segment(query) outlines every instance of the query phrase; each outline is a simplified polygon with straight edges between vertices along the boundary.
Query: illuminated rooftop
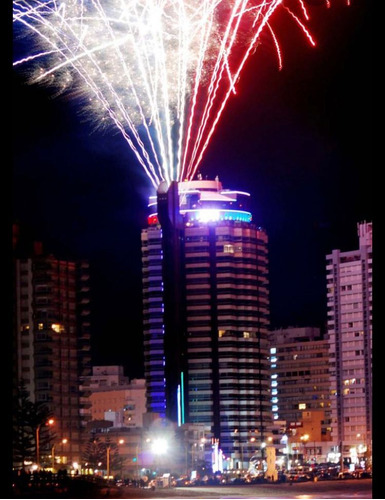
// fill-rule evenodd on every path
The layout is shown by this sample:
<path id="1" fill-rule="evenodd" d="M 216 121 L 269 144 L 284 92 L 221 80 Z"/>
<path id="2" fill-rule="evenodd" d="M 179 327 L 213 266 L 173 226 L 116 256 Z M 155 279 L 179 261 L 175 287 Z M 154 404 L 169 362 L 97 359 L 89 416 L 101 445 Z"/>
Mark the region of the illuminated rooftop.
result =
<path id="1" fill-rule="evenodd" d="M 252 215 L 248 208 L 249 193 L 243 191 L 224 189 L 221 183 L 217 177 L 215 180 L 203 180 L 201 179 L 179 183 L 178 188 L 180 200 L 180 213 L 184 216 L 186 223 L 200 222 L 201 223 L 230 220 L 249 223 L 252 219 Z M 156 210 L 157 200 L 156 196 L 150 197 L 148 206 L 151 207 L 152 211 L 148 218 L 149 225 L 154 225 L 158 223 L 158 219 Z"/>

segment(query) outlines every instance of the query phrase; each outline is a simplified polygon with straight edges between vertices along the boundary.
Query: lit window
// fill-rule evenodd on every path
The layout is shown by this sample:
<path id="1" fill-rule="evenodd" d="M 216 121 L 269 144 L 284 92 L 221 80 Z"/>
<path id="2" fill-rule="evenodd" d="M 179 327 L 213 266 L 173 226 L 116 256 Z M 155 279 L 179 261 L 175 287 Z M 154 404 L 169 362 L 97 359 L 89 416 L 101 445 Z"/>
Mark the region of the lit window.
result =
<path id="1" fill-rule="evenodd" d="M 306 408 L 306 403 L 299 403 L 298 408 L 300 410 L 305 410 Z"/>
<path id="2" fill-rule="evenodd" d="M 225 335 L 226 331 L 224 330 L 218 330 L 218 334 L 219 338 L 223 337 Z"/>
<path id="3" fill-rule="evenodd" d="M 243 334 L 243 338 L 250 338 L 250 332 L 246 331 L 244 331 Z"/>
<path id="4" fill-rule="evenodd" d="M 64 327 L 62 325 L 58 324 L 52 324 L 51 326 L 52 330 L 53 330 L 57 333 L 62 333 L 64 331 Z"/>
<path id="5" fill-rule="evenodd" d="M 226 253 L 234 253 L 234 246 L 230 244 L 227 244 L 223 246 L 223 252 Z"/>
<path id="6" fill-rule="evenodd" d="M 43 330 L 44 326 L 43 323 L 38 323 L 38 328 L 39 330 Z"/>
<path id="7" fill-rule="evenodd" d="M 271 348 L 270 351 L 271 354 L 276 354 L 276 348 Z"/>

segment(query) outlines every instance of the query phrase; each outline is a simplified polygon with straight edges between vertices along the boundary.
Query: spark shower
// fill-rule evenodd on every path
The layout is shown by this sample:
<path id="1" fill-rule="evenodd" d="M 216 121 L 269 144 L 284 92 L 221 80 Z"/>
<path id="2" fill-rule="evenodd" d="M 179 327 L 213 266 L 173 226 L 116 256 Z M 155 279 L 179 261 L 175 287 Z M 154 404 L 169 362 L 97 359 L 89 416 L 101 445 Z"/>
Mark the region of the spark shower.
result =
<path id="1" fill-rule="evenodd" d="M 34 50 L 13 65 L 28 64 L 31 81 L 44 83 L 54 87 L 60 92 L 70 91 L 80 100 L 84 110 L 97 126 L 115 126 L 121 133 L 156 189 L 162 180 L 167 182 L 193 179 L 230 96 L 236 93 L 237 82 L 246 62 L 258 47 L 263 32 L 272 37 L 277 50 L 278 60 L 281 66 L 281 51 L 270 21 L 277 8 L 284 8 L 314 46 L 314 41 L 305 26 L 308 16 L 303 0 L 293 0 L 291 9 L 280 0 L 14 0 L 14 22 L 22 27 L 22 32 L 33 36 Z"/>

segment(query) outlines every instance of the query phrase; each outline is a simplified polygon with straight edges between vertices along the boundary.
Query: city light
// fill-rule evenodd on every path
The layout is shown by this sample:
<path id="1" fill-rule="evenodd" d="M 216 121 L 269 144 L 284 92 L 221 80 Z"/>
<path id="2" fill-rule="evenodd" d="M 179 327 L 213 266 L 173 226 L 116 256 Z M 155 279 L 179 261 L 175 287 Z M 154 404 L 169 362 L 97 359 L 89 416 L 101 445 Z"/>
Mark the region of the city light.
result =
<path id="1" fill-rule="evenodd" d="M 195 212 L 195 216 L 196 220 L 203 222 L 216 221 L 218 221 L 220 217 L 220 211 L 215 209 L 202 209 L 200 210 Z"/>
<path id="2" fill-rule="evenodd" d="M 166 439 L 162 438 L 158 438 L 153 441 L 152 440 L 151 448 L 152 452 L 156 455 L 162 455 L 166 453 L 168 449 L 168 443 Z"/>
<path id="3" fill-rule="evenodd" d="M 246 211 L 240 210 L 223 209 L 211 208 L 203 208 L 201 209 L 189 209 L 185 210 L 181 209 L 181 213 L 186 214 L 188 221 L 196 221 L 204 223 L 226 220 L 233 220 L 243 222 L 251 222 L 252 218 L 251 213 Z"/>
<path id="4" fill-rule="evenodd" d="M 197 31 L 193 36 L 196 37 L 197 33 L 205 34 L 203 53 L 195 56 L 194 63 L 197 57 L 201 66 L 199 70 L 200 76 L 189 74 L 185 66 L 182 81 L 177 84 L 183 87 L 183 93 L 176 96 L 168 96 L 166 106 L 167 112 L 164 111 L 163 106 L 158 105 L 159 94 L 153 94 L 155 86 L 158 93 L 158 87 L 164 89 L 172 88 L 170 83 L 174 83 L 174 79 L 171 82 L 169 74 L 170 68 L 158 68 L 159 72 L 164 74 L 160 76 L 167 81 L 157 81 L 155 84 L 147 73 L 143 81 L 140 81 L 140 89 L 135 86 L 131 78 L 136 73 L 133 70 L 139 73 L 145 70 L 141 67 L 147 59 L 143 55 L 137 54 L 140 48 L 134 39 L 137 34 L 140 41 L 145 32 L 147 37 L 151 36 L 151 29 L 157 26 L 152 23 L 145 27 L 146 19 L 154 21 L 155 14 L 150 12 L 151 2 L 140 2 L 121 0 L 121 5 L 127 5 L 121 17 L 117 15 L 115 19 L 111 17 L 111 12 L 104 11 L 100 0 L 90 2 L 79 2 L 78 7 L 82 12 L 77 12 L 77 16 L 71 11 L 71 4 L 76 4 L 76 1 L 66 3 L 66 0 L 60 4 L 56 0 L 14 0 L 15 7 L 15 21 L 22 23 L 26 27 L 35 32 L 41 39 L 47 39 L 47 32 L 55 33 L 55 42 L 49 41 L 48 46 L 51 44 L 56 49 L 52 51 L 60 55 L 52 66 L 47 63 L 45 66 L 33 74 L 35 81 L 54 79 L 53 75 L 58 74 L 57 79 L 65 89 L 71 88 L 65 83 L 65 77 L 69 81 L 69 68 L 77 73 L 80 80 L 84 81 L 81 83 L 86 87 L 88 86 L 87 95 L 92 110 L 99 118 L 106 113 L 119 128 L 127 142 L 138 156 L 139 161 L 155 186 L 161 179 L 168 181 L 177 178 L 180 179 L 185 176 L 188 178 L 195 172 L 230 94 L 235 94 L 240 72 L 246 60 L 249 57 L 251 48 L 259 45 L 259 34 L 264 30 L 269 34 L 270 26 L 268 22 L 276 6 L 284 4 L 280 0 L 270 0 L 267 3 L 261 0 L 256 0 L 249 10 L 243 9 L 237 11 L 232 9 L 228 4 L 227 7 L 230 13 L 231 24 L 225 25 L 225 29 L 228 29 L 229 33 L 223 32 L 223 26 L 218 23 L 215 26 L 213 13 L 216 7 L 212 5 L 210 16 L 203 19 L 206 24 L 210 18 L 210 24 L 206 30 L 202 31 L 196 27 Z M 253 260 L 247 253 L 250 253 L 251 244 L 248 242 L 258 240 L 247 236 L 238 236 L 237 231 L 248 224 L 240 224 L 238 221 L 243 223 L 251 222 L 252 214 L 245 210 L 223 208 L 224 206 L 244 208 L 243 203 L 237 203 L 236 197 L 225 203 L 225 196 L 222 199 L 213 197 L 211 199 L 203 198 L 196 202 L 196 193 L 188 199 L 189 204 L 186 203 L 184 207 L 189 206 L 179 211 L 184 216 L 184 221 L 187 225 L 193 226 L 193 230 L 189 236 L 189 240 L 186 237 L 186 248 L 188 248 L 186 260 L 190 269 L 187 277 L 190 281 L 188 285 L 193 291 L 189 297 L 188 307 L 194 311 L 191 315 L 193 321 L 199 322 L 208 330 L 209 328 L 215 342 L 212 350 L 212 357 L 217 355 L 217 353 L 224 352 L 224 345 L 227 350 L 225 354 L 233 356 L 234 350 L 238 338 L 243 338 L 242 343 L 248 347 L 259 332 L 256 333 L 255 322 L 252 321 L 252 312 L 257 310 L 261 317 L 265 315 L 267 319 L 270 312 L 270 306 L 267 292 L 256 307 L 257 300 L 254 300 L 259 292 L 263 291 L 264 284 L 261 279 L 255 286 L 253 284 L 249 288 L 254 287 L 255 291 L 251 301 L 249 297 L 244 297 L 248 291 L 246 289 L 248 287 L 246 280 L 252 281 L 251 272 L 249 277 L 247 265 Z M 348 415 L 346 412 L 352 411 L 353 403 L 357 402 L 357 409 L 361 393 L 366 394 L 364 404 L 361 407 L 371 408 L 369 404 L 369 391 L 366 388 L 367 383 L 362 374 L 342 381 L 344 388 L 335 388 L 336 381 L 330 391 L 325 390 L 325 400 L 318 401 L 318 396 L 314 396 L 312 402 L 305 403 L 297 397 L 291 400 L 295 401 L 295 410 L 307 410 L 308 417 L 313 410 L 312 403 L 319 405 L 319 408 L 330 410 L 330 433 L 334 437 L 336 428 L 335 423 L 350 429 L 351 434 L 343 434 L 345 441 L 341 439 L 334 443 L 336 449 L 340 450 L 340 453 L 335 454 L 336 460 L 341 459 L 340 463 L 341 470 L 350 458 L 353 464 L 366 457 L 358 456 L 367 452 L 369 454 L 371 452 L 371 437 L 365 427 L 362 425 L 362 432 L 366 432 L 361 436 L 361 434 L 356 434 L 356 441 L 352 436 L 356 429 L 361 429 L 360 423 L 354 414 L 349 426 L 345 423 L 341 423 L 338 419 L 340 414 Z M 303 457 L 309 458 L 308 462 L 317 461 L 318 449 L 322 451 L 322 455 L 326 455 L 325 450 L 321 450 L 317 439 L 318 435 L 302 413 L 302 416 L 295 416 L 301 422 L 291 422 L 291 427 L 287 421 L 287 427 L 284 432 L 290 432 L 289 436 L 285 434 L 280 441 L 282 444 L 287 446 L 281 450 L 287 454 L 287 461 L 292 454 L 297 455 L 297 461 L 300 454 L 302 457 L 300 460 L 305 461 Z M 345 324 L 353 330 L 349 331 L 349 344 L 343 345 L 345 330 L 339 332 L 334 325 L 329 331 L 332 331 L 332 336 L 329 337 L 329 346 L 337 345 L 339 348 L 340 344 L 346 348 L 346 352 L 341 351 L 340 366 L 345 366 L 342 354 L 349 357 L 353 345 L 359 350 L 355 350 L 355 362 L 362 358 L 366 363 L 364 373 L 357 363 L 354 366 L 352 362 L 349 367 L 353 373 L 358 365 L 357 372 L 360 370 L 369 379 L 371 329 L 370 336 L 366 331 L 358 331 L 357 325 L 359 317 L 357 311 L 344 314 L 349 321 Z M 252 35 L 253 43 L 246 45 L 246 54 L 234 69 L 230 64 L 230 54 L 237 38 L 240 22 L 250 17 L 254 19 L 251 25 L 258 35 Z M 168 325 L 164 318 L 165 314 L 164 304 L 160 305 L 160 300 L 148 300 L 150 311 L 147 316 L 154 322 L 150 326 L 155 325 L 157 338 L 154 339 L 160 344 L 161 335 L 165 338 L 165 325 Z M 150 269 L 149 273 L 154 272 L 153 276 L 160 279 L 154 283 L 157 285 L 160 283 L 157 287 L 152 287 L 154 281 L 148 280 L 148 295 L 152 289 L 157 294 L 156 299 L 158 299 L 163 291 L 164 282 L 161 282 L 160 265 L 154 258 L 156 251 L 154 248 L 156 246 L 150 238 L 149 241 L 154 247 L 144 254 L 147 260 L 147 255 L 150 255 L 148 269 Z M 278 398 L 278 387 L 284 386 L 281 384 L 281 374 L 274 373 L 271 375 L 271 398 L 270 401 L 272 403 L 267 410 L 274 412 L 273 418 L 278 419 L 278 410 L 284 408 L 285 396 Z M 226 322 L 214 316 L 219 310 L 229 314 L 232 302 L 237 304 L 237 314 L 241 308 L 247 318 L 251 318 L 248 324 L 236 330 L 232 327 L 233 318 L 231 321 L 226 317 Z M 93 46 L 87 43 L 91 43 L 89 22 L 91 15 L 85 15 L 87 8 L 94 8 L 102 15 L 98 19 L 94 18 L 95 25 L 100 24 L 113 36 L 110 44 L 97 40 L 97 35 L 101 32 L 101 26 L 91 34 Z M 332 298 L 335 302 L 333 315 L 329 315 L 333 322 L 333 325 L 339 321 L 338 311 L 342 310 L 337 302 L 337 290 L 342 291 L 342 288 L 339 288 L 339 274 L 332 278 L 332 273 L 329 280 L 333 284 L 328 289 L 329 299 L 328 311 L 332 312 Z M 39 436 L 44 425 L 53 425 L 55 423 L 54 419 L 49 419 L 37 426 L 31 427 L 32 431 L 35 433 L 36 450 L 32 448 L 32 455 L 36 453 L 36 465 L 33 468 L 40 468 L 40 459 L 42 458 L 41 463 L 46 463 L 46 456 L 40 457 L 40 440 L 47 436 Z M 121 28 L 123 32 L 126 24 L 130 26 L 129 36 L 126 35 L 130 39 L 130 45 L 134 50 L 135 57 L 129 61 L 124 58 L 123 47 L 125 47 L 125 35 L 118 37 L 115 23 L 123 26 Z M 153 440 L 146 451 L 151 449 L 154 455 L 162 455 L 168 452 L 171 447 L 174 450 L 174 441 L 171 443 L 162 437 Z M 54 333 L 64 333 L 64 327 L 60 323 L 36 323 L 35 321 L 33 327 L 40 331 L 36 332 L 39 335 L 39 339 L 46 341 L 46 331 L 51 329 Z M 60 429 L 69 428 L 68 435 L 71 439 L 69 447 L 62 446 L 69 441 L 65 438 L 61 440 L 61 450 L 68 448 L 68 457 L 63 456 L 63 463 L 67 463 L 67 458 L 72 461 L 72 453 L 82 446 L 72 441 L 74 433 L 72 431 L 66 420 L 63 425 L 60 425 Z M 168 20 L 166 25 L 163 25 L 157 33 L 159 35 L 159 40 L 166 42 L 168 34 L 175 42 L 175 21 L 172 17 L 165 16 Z M 201 359 L 198 359 L 200 363 L 204 359 L 203 355 L 206 356 L 208 350 L 207 331 L 203 330 L 206 337 L 198 344 L 198 328 L 191 335 L 193 338 L 188 340 L 198 351 L 202 345 L 202 351 L 198 353 Z M 232 378 L 228 385 L 223 385 L 229 381 L 225 380 L 225 375 L 228 373 L 223 370 L 217 370 L 218 387 L 233 387 L 241 379 L 243 367 L 240 367 L 239 378 L 233 375 L 233 370 L 228 369 Z M 211 96 L 207 97 L 206 107 L 204 107 L 203 122 L 196 121 L 198 116 L 198 96 L 200 95 L 202 85 L 211 92 Z M 204 407 L 202 401 L 207 407 L 210 402 L 214 410 L 220 408 L 222 412 L 222 406 L 214 403 L 221 395 L 219 390 L 214 394 L 218 398 L 212 399 L 205 392 L 201 401 L 197 399 L 196 413 Z M 115 71 L 117 67 L 125 69 L 121 79 L 129 83 L 128 87 L 133 95 L 127 102 L 124 100 L 127 96 L 123 95 L 126 91 L 122 82 L 120 79 L 116 88 L 115 85 L 116 84 L 114 72 L 112 72 L 112 67 Z M 55 465 L 55 443 L 52 434 L 42 441 L 41 450 L 48 454 L 49 446 L 52 444 L 52 471 Z M 216 224 L 210 224 L 218 221 L 236 221 L 237 224 L 232 225 L 229 222 L 218 224 L 224 232 L 226 228 L 235 226 L 234 234 L 227 234 L 225 232 L 217 236 L 214 231 L 211 231 Z M 51 59 L 47 46 L 43 51 L 19 61 L 20 64 L 36 59 Z M 178 409 L 181 410 L 178 421 L 181 426 L 185 422 L 182 414 L 183 409 L 183 384 L 178 385 Z M 258 359 L 263 359 L 264 363 L 259 371 L 259 377 L 268 364 L 268 356 L 261 357 L 262 340 L 265 340 L 263 337 L 264 333 L 260 334 L 259 341 Z M 163 395 L 161 391 L 168 381 L 163 377 L 163 371 L 155 372 L 160 384 L 154 386 L 158 393 L 155 394 Z M 245 435 L 245 431 L 242 431 L 242 422 L 233 419 L 231 425 L 240 425 L 240 433 L 236 428 L 233 435 L 237 434 L 239 437 L 239 447 L 243 457 L 243 443 L 241 442 L 241 435 Z M 273 355 L 270 358 L 270 369 L 276 368 L 283 359 L 276 355 L 276 348 L 271 348 L 270 353 Z M 348 292 L 347 287 L 351 287 L 349 292 L 360 290 L 361 283 L 364 272 L 360 270 L 359 282 L 343 285 L 345 291 Z M 244 296 L 240 300 L 235 300 L 235 286 L 232 285 L 237 281 L 245 283 L 242 292 Z M 59 41 L 62 42 L 68 35 L 71 32 L 78 44 L 77 49 L 78 53 L 74 53 L 73 45 L 67 40 L 63 46 L 59 48 Z M 307 377 L 303 367 L 297 372 L 286 370 L 286 373 L 291 374 L 290 389 L 296 388 L 294 384 L 294 373 L 299 373 L 296 377 Z M 221 97 L 219 109 L 213 107 L 220 86 L 225 81 L 227 86 Z M 299 17 L 289 10 L 289 13 L 304 30 L 312 46 L 314 42 Z M 204 303 L 212 290 L 216 289 L 217 283 L 215 280 L 218 279 L 220 286 L 217 287 L 219 289 L 227 292 L 221 297 L 220 294 L 209 298 L 210 302 Z M 200 373 L 202 380 L 197 377 L 193 380 L 198 388 L 194 390 L 199 394 L 196 398 L 201 397 L 203 378 L 206 374 Z M 49 359 L 41 361 L 41 356 L 37 356 L 36 366 L 40 367 L 42 364 L 44 369 L 49 360 L 50 365 L 55 366 L 55 359 Z M 199 0 L 195 4 L 181 0 L 181 5 L 190 7 L 190 11 L 194 9 L 195 14 L 199 11 Z M 270 448 L 272 438 L 268 437 L 264 443 L 258 439 L 259 451 Z M 127 9 L 127 6 L 139 6 L 144 9 L 141 11 L 142 16 L 138 19 L 138 11 L 132 14 Z M 255 381 L 257 375 L 257 369 L 253 366 L 250 369 L 250 380 L 247 380 L 247 386 L 251 386 L 251 380 Z M 107 477 L 110 477 L 110 444 L 107 444 L 106 453 L 107 453 Z M 149 216 L 149 224 L 160 224 L 156 212 Z M 328 266 L 330 270 L 337 270 L 337 263 L 333 259 L 336 259 L 333 252 L 333 259 L 329 258 L 330 263 Z M 268 262 L 267 256 L 260 266 L 255 266 L 256 271 L 252 274 L 252 278 L 258 275 L 265 262 Z M 154 49 L 154 57 L 158 63 L 165 54 L 159 54 L 157 47 L 152 47 Z M 353 267 L 343 276 L 346 282 L 353 276 Z M 95 72 L 101 77 L 103 85 L 93 80 L 92 74 Z M 160 249 L 156 256 L 159 262 L 165 262 L 163 252 Z M 252 437 L 245 441 L 247 448 L 255 448 L 247 443 L 256 443 L 256 438 Z M 143 139 L 137 130 L 148 134 L 147 140 L 150 143 L 145 145 Z M 260 254 L 264 257 L 263 251 L 266 245 L 263 239 L 258 250 L 260 249 Z M 105 4 L 116 7 L 119 3 L 117 0 L 111 0 Z M 49 334 L 50 341 L 59 337 L 59 341 L 62 342 L 61 335 Z M 371 288 L 364 290 L 364 296 L 371 299 Z M 218 35 L 215 42 L 212 42 L 208 39 L 213 32 Z M 297 435 L 301 428 L 303 431 L 311 429 L 311 434 Z M 241 271 L 238 277 L 234 271 L 236 264 L 240 263 L 239 267 Z M 215 463 L 219 470 L 220 466 L 218 464 L 223 457 L 215 456 Z M 263 409 L 261 404 L 261 427 L 266 423 L 263 417 Z M 349 258 L 345 261 L 340 261 L 344 264 L 353 262 L 353 257 L 349 255 Z M 359 309 L 361 298 L 356 298 L 355 309 Z M 293 354 L 292 360 L 301 359 L 302 354 Z M 168 369 L 169 365 L 165 361 L 166 357 L 158 357 Z M 211 381 L 213 371 L 209 372 L 207 368 L 207 380 Z M 113 54 L 110 65 L 105 53 Z M 43 354 L 43 352 L 31 350 L 31 357 L 36 354 Z M 239 6 L 247 4 L 247 1 L 233 2 Z M 186 371 L 186 382 L 192 383 L 189 378 L 190 373 Z M 215 270 L 214 259 L 218 257 L 219 264 Z M 351 298 L 352 293 L 341 295 L 342 298 Z M 218 421 L 222 425 L 221 412 L 218 411 Z M 147 57 L 149 56 L 148 46 L 143 47 Z M 139 449 L 132 460 L 133 462 L 137 461 Z M 48 391 L 48 385 L 41 384 L 45 392 Z M 365 316 L 368 326 L 370 322 L 370 315 Z M 216 49 L 215 55 L 210 55 L 210 49 Z M 228 406 L 232 412 L 234 406 L 237 413 L 237 405 Z M 188 62 L 182 59 L 177 60 L 179 64 Z M 191 11 L 184 21 L 190 21 Z M 332 403 L 329 405 L 329 392 L 332 396 Z M 239 356 L 234 356 L 235 359 L 243 357 L 243 350 Z M 189 409 L 190 401 L 186 401 L 186 410 Z M 341 268 L 341 274 L 347 270 L 346 266 Z M 167 54 L 170 52 L 169 44 L 166 44 Z M 72 408 L 68 410 L 68 415 L 76 415 L 72 413 Z M 190 385 L 186 393 L 186 398 L 189 397 Z M 159 346 L 155 343 L 149 347 L 155 346 L 152 352 Z M 267 331 L 268 319 L 263 326 Z M 207 7 L 208 3 L 202 0 L 202 5 Z M 201 234 L 198 233 L 197 227 L 203 229 Z M 52 387 L 56 390 L 55 380 L 53 380 Z M 116 443 L 123 444 L 124 440 L 122 438 Z M 103 64 L 106 65 L 106 72 L 102 71 Z M 112 95 L 115 104 L 111 104 L 110 99 Z M 174 8 L 178 3 L 170 1 Z M 102 60 L 97 54 L 100 52 L 103 54 Z M 227 281 L 227 275 L 235 274 Z M 53 348 L 54 357 L 57 352 L 61 352 Z M 221 358 L 215 366 L 221 366 Z M 147 60 L 148 66 L 152 65 L 152 61 Z M 78 464 L 73 462 L 74 469 L 78 467 Z M 202 274 L 202 268 L 205 273 L 203 278 L 199 274 Z M 23 336 L 30 327 L 26 326 Z M 247 393 L 249 399 L 252 399 L 252 394 Z M 39 7 L 36 9 L 31 9 L 31 5 Z M 307 13 L 301 14 L 307 20 Z M 150 228 L 154 235 L 156 228 Z M 304 360 L 310 351 L 304 353 Z M 138 24 L 138 34 L 136 31 L 135 24 Z M 250 233 L 251 224 L 246 229 Z M 367 281 L 371 283 L 371 273 Z M 72 330 L 70 326 L 67 332 L 66 326 L 66 334 Z M 191 26 L 187 29 L 189 37 Z M 318 390 L 316 385 L 313 386 L 314 391 Z M 220 0 L 215 5 L 219 5 L 223 2 Z M 266 376 L 266 388 L 269 381 Z M 351 417 L 345 417 L 347 423 Z M 277 41 L 272 31 L 274 42 Z M 210 311 L 211 316 L 209 317 L 206 311 Z M 318 384 L 319 379 L 315 379 L 315 384 Z M 259 10 L 259 15 L 256 15 L 257 7 Z M 237 238 L 243 242 L 239 245 Z M 29 354 L 23 357 L 30 359 Z M 347 411 L 344 413 L 339 410 L 345 409 Z M 152 364 L 155 357 L 150 358 Z M 40 7 L 43 15 L 38 12 Z M 82 60 L 91 59 L 86 63 Z M 178 39 L 182 45 L 183 39 Z M 186 413 L 186 419 L 191 415 Z M 59 457 L 57 457 L 57 463 L 60 463 Z M 322 368 L 328 364 L 324 362 Z M 218 453 L 218 450 L 214 449 L 214 453 Z M 360 330 L 363 328 L 360 321 Z M 263 439 L 264 433 L 261 434 L 261 439 Z M 264 308 L 266 303 L 266 316 Z M 104 117 L 99 121 L 104 122 Z M 206 387 L 211 387 L 207 382 Z M 190 43 L 190 39 L 188 37 L 187 42 Z M 188 82 L 185 81 L 188 78 L 191 81 Z M 354 333 L 354 341 L 351 340 Z M 309 374 L 309 380 L 313 374 Z M 172 296 L 178 297 L 177 293 Z M 229 434 L 234 427 L 230 428 Z M 250 331 L 243 331 L 243 328 Z M 325 427 L 328 422 L 325 420 Z M 303 6 L 302 0 L 299 2 Z M 217 206 L 214 201 L 218 201 Z M 237 255 L 227 255 L 237 253 Z M 252 354 L 247 359 L 252 358 Z M 337 362 L 332 364 L 337 366 Z M 78 405 L 76 397 L 74 399 Z M 57 411 L 57 415 L 62 414 Z M 143 435 L 141 437 L 143 445 Z M 210 226 L 208 229 L 205 224 Z M 178 23 L 181 22 L 178 17 Z M 360 250 L 363 246 L 360 244 Z M 340 353 L 340 350 L 334 352 Z M 40 380 L 40 374 L 37 380 Z M 300 381 L 308 379 L 299 379 Z M 163 400 L 166 401 L 166 395 Z M 50 5 L 56 6 L 51 8 Z M 247 193 L 239 193 L 248 195 Z M 240 255 L 241 251 L 244 255 Z M 220 279 L 218 270 L 220 271 Z M 176 328 L 175 331 L 180 332 Z M 79 413 L 83 411 L 83 407 Z M 198 446 L 195 442 L 194 446 Z M 162 459 L 154 459 L 162 461 Z M 159 7 L 160 10 L 164 7 Z M 364 340 L 361 337 L 365 336 Z M 186 366 L 191 366 L 187 363 Z M 255 398 L 257 401 L 258 395 Z M 178 25 L 180 29 L 181 24 Z M 121 66 L 116 63 L 119 62 Z M 214 208 L 216 206 L 221 208 Z M 214 236 L 218 238 L 215 240 Z M 200 286 L 202 284 L 206 287 Z M 61 391 L 66 394 L 67 392 Z M 349 456 L 347 450 L 349 450 Z"/>

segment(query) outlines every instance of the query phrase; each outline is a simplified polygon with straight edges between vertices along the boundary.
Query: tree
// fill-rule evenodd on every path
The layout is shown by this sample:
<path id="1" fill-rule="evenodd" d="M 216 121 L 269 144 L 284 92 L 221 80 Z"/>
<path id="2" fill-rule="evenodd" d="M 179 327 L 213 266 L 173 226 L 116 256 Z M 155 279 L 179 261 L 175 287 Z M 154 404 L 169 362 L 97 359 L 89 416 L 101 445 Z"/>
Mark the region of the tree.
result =
<path id="1" fill-rule="evenodd" d="M 83 463 L 88 467 L 94 469 L 101 469 L 107 470 L 107 455 L 109 455 L 110 464 L 110 472 L 119 471 L 121 475 L 125 463 L 125 459 L 119 455 L 119 448 L 117 444 L 110 441 L 109 436 L 105 441 L 101 441 L 99 437 L 93 436 L 90 439 L 85 448 L 82 458 Z"/>
<path id="2" fill-rule="evenodd" d="M 22 380 L 18 386 L 14 401 L 13 422 L 13 463 L 14 467 L 24 467 L 24 462 L 28 460 L 33 461 L 35 454 L 34 436 L 31 428 L 29 424 L 30 417 L 29 416 L 32 410 L 31 403 L 28 396 L 28 393 Z"/>
<path id="3" fill-rule="evenodd" d="M 90 468 L 94 469 L 101 468 L 101 467 L 105 468 L 106 460 L 106 448 L 104 443 L 102 443 L 98 437 L 92 437 L 87 444 L 84 451 L 83 456 L 83 460 L 86 465 Z"/>
<path id="4" fill-rule="evenodd" d="M 31 405 L 31 410 L 29 416 L 29 424 L 35 437 L 35 449 L 36 447 L 36 439 L 37 433 L 39 433 L 40 445 L 41 449 L 45 449 L 55 437 L 53 433 L 49 431 L 48 422 L 53 416 L 53 414 L 48 407 L 48 406 L 43 403 L 39 402 L 32 402 Z"/>
<path id="5" fill-rule="evenodd" d="M 13 423 L 13 458 L 14 466 L 24 467 L 24 461 L 34 461 L 38 455 L 37 450 L 37 436 L 39 433 L 40 441 L 40 445 L 42 449 L 53 439 L 53 435 L 45 431 L 45 426 L 50 418 L 52 417 L 52 413 L 44 403 L 31 401 L 23 380 L 21 380 L 17 389 L 14 402 Z"/>

